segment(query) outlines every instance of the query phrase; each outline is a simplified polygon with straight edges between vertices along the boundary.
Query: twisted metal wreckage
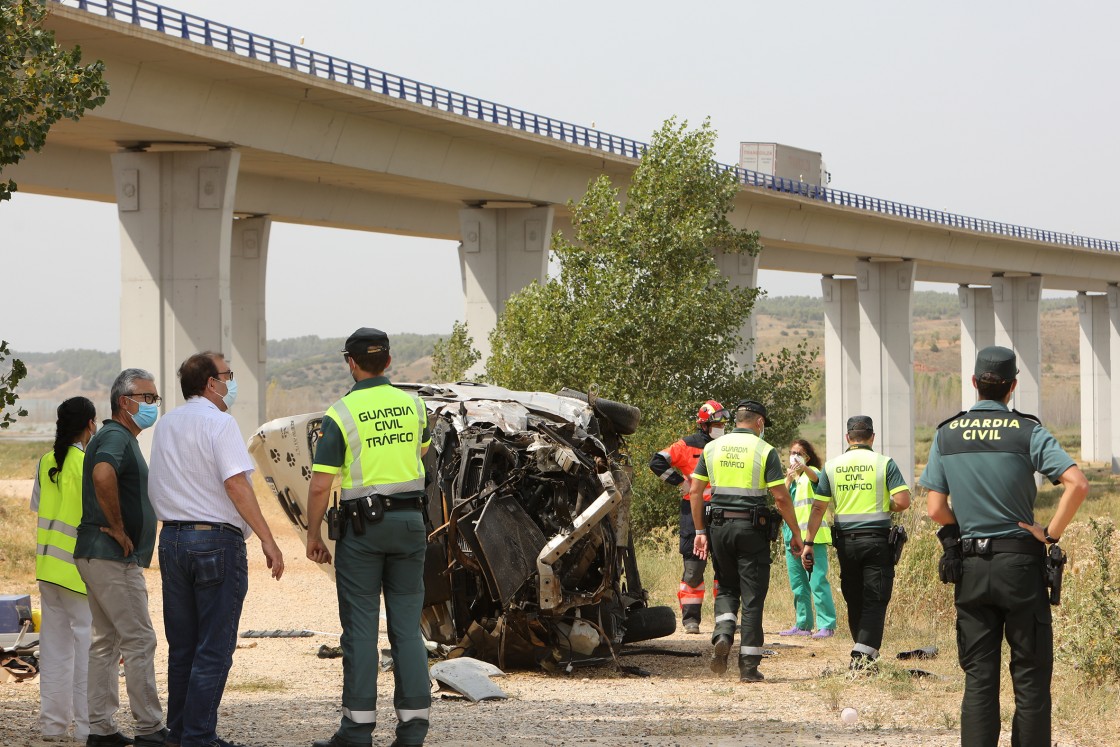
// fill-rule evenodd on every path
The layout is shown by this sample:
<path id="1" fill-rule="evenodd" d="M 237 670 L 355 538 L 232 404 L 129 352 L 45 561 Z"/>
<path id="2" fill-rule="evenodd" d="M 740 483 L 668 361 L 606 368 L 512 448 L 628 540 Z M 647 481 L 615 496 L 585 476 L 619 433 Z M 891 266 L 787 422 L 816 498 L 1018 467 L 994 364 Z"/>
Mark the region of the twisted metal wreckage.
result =
<path id="1" fill-rule="evenodd" d="M 450 647 L 450 656 L 469 655 L 507 668 L 556 667 L 612 660 L 619 645 L 666 636 L 674 632 L 676 615 L 670 607 L 650 607 L 640 580 L 629 526 L 631 470 L 623 436 L 633 434 L 641 417 L 638 408 L 565 389 L 557 394 L 515 391 L 471 383 L 396 386 L 416 391 L 428 408 L 432 444 L 423 461 L 428 476 L 426 522 L 429 533 L 422 629 L 428 640 Z M 323 412 L 269 421 L 250 441 L 250 451 L 290 520 L 306 541 L 306 494 Z"/>

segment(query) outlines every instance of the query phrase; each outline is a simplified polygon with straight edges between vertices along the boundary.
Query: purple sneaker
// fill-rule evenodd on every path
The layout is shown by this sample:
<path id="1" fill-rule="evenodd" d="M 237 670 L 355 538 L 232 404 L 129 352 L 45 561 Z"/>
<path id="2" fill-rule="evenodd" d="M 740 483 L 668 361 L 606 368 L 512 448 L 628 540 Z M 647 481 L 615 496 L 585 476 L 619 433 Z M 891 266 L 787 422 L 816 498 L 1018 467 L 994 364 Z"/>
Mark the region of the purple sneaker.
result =
<path id="1" fill-rule="evenodd" d="M 811 631 L 798 628 L 795 624 L 795 626 L 787 630 L 779 632 L 779 636 L 808 636 L 812 635 Z"/>
<path id="2" fill-rule="evenodd" d="M 835 635 L 835 631 L 832 629 L 819 629 L 817 632 L 813 633 L 811 637 L 815 639 L 824 639 L 832 637 Z"/>

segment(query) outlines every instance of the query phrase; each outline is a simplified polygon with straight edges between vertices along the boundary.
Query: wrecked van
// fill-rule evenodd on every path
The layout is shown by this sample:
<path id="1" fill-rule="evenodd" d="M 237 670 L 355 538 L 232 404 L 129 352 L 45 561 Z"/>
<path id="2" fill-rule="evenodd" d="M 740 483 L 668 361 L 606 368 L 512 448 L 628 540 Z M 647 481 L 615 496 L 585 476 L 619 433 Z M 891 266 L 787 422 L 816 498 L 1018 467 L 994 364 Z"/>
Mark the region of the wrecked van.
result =
<path id="1" fill-rule="evenodd" d="M 427 495 L 425 518 L 429 533 L 422 626 L 426 639 L 442 645 L 449 656 L 467 655 L 495 663 L 501 668 L 561 667 L 611 660 L 620 645 L 673 634 L 677 615 L 670 607 L 650 606 L 639 575 L 629 524 L 631 469 L 624 438 L 637 428 L 641 413 L 634 407 L 568 389 L 555 393 L 523 392 L 468 382 L 441 384 L 396 384 L 419 395 L 428 409 L 431 446 L 424 458 Z M 323 412 L 277 419 L 263 425 L 250 440 L 249 450 L 289 520 L 306 541 L 306 498 Z"/>

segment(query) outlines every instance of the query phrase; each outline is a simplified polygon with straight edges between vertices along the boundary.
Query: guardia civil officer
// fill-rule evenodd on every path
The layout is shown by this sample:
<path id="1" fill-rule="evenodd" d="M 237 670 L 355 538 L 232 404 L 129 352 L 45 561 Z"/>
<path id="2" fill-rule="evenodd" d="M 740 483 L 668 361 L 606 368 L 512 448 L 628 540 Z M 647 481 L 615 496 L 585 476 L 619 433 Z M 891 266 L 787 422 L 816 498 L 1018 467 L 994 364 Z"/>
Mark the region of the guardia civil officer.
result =
<path id="1" fill-rule="evenodd" d="M 719 586 L 715 602 L 715 625 L 712 640 L 714 646 L 710 667 L 717 675 L 725 672 L 741 602 L 742 610 L 739 662 L 740 682 L 759 682 L 765 678 L 758 668 L 763 652 L 762 614 L 770 578 L 770 543 L 777 538 L 778 522 L 783 518 L 792 533 L 791 547 L 795 553 L 801 553 L 801 533 L 796 520 L 790 496 L 784 482 L 785 473 L 777 450 L 763 440 L 765 428 L 770 423 L 765 406 L 754 400 L 743 400 L 733 409 L 734 427 L 732 432 L 712 441 L 706 445 L 693 473 L 690 497 L 695 530 L 694 553 L 703 560 L 711 552 L 720 571 Z M 710 482 L 712 517 L 709 530 L 703 530 L 704 493 Z M 767 504 L 767 492 L 772 493 L 781 519 Z"/>
<path id="2" fill-rule="evenodd" d="M 331 555 L 323 541 L 322 532 L 329 494 L 335 477 L 340 475 L 342 532 L 335 545 L 336 580 L 342 635 L 344 677 L 341 726 L 329 740 L 314 741 L 314 747 L 369 747 L 375 725 L 378 666 L 379 594 L 384 593 L 395 680 L 394 703 L 398 724 L 393 745 L 422 745 L 429 727 L 430 691 L 426 651 L 420 631 L 426 534 L 421 508 L 425 485 L 422 457 L 430 443 L 425 406 L 418 396 L 393 387 L 384 373 L 391 360 L 387 334 L 375 328 L 360 328 L 348 338 L 342 353 L 356 385 L 327 411 L 315 455 L 308 501 L 307 557 L 318 563 L 331 563 Z"/>
<path id="3" fill-rule="evenodd" d="M 875 434 L 872 418 L 862 415 L 849 417 L 846 426 L 847 451 L 827 462 L 819 474 L 814 504 L 805 537 L 803 556 L 807 569 L 812 565 L 813 543 L 830 500 L 834 506 L 835 522 L 831 530 L 840 567 L 841 591 L 847 605 L 849 629 L 854 642 L 851 652 L 850 669 L 861 670 L 878 659 L 883 636 L 886 610 L 893 592 L 895 555 L 888 540 L 891 527 L 891 513 L 906 510 L 910 504 L 910 489 L 893 459 L 873 451 Z"/>
<path id="4" fill-rule="evenodd" d="M 1043 571 L 1046 544 L 1056 544 L 1088 493 L 1088 484 L 1082 471 L 1034 416 L 1008 409 L 1007 404 L 1018 383 L 1015 353 L 1006 347 L 991 346 L 979 351 L 972 380 L 980 400 L 970 409 L 939 425 L 920 484 L 928 488 L 928 515 L 943 527 L 938 533 L 946 550 L 939 567 L 943 581 L 956 583 L 955 594 L 959 662 L 966 676 L 961 712 L 961 743 L 963 747 L 993 747 L 999 742 L 1001 645 L 1005 636 L 1009 645 L 1016 706 L 1010 739 L 1013 747 L 1041 747 L 1051 745 L 1051 681 L 1053 658 L 1051 614 Z M 1035 522 L 1036 470 L 1064 488 L 1056 512 L 1046 528 Z"/>

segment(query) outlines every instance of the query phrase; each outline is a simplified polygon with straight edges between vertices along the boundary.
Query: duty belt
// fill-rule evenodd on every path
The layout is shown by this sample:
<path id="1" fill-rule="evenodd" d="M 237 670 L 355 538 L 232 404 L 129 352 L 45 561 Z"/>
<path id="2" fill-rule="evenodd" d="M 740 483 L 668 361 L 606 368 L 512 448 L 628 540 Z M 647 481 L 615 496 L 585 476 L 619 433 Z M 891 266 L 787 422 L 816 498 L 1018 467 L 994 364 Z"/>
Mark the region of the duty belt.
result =
<path id="1" fill-rule="evenodd" d="M 1032 555 L 1042 557 L 1046 551 L 1043 544 L 1032 538 L 966 538 L 961 540 L 961 547 L 963 556 L 984 556 L 1002 553 L 1014 553 Z"/>
<path id="2" fill-rule="evenodd" d="M 422 499 L 417 497 L 408 498 L 404 498 L 393 496 L 378 495 L 377 498 L 379 498 L 385 511 L 418 510 L 422 510 Z M 360 499 L 346 500 L 341 502 L 343 506 L 355 503 Z"/>
<path id="3" fill-rule="evenodd" d="M 843 540 L 848 539 L 875 538 L 884 539 L 888 539 L 889 535 L 889 529 L 873 529 L 845 530 L 841 527 L 834 525 L 831 530 Z"/>
<path id="4" fill-rule="evenodd" d="M 770 524 L 774 521 L 771 516 L 770 508 L 766 507 L 751 508 L 746 510 L 733 510 L 716 507 L 712 507 L 711 515 L 713 523 L 717 525 L 725 521 L 746 521 L 751 523 L 752 527 L 762 530 L 767 530 Z"/>

